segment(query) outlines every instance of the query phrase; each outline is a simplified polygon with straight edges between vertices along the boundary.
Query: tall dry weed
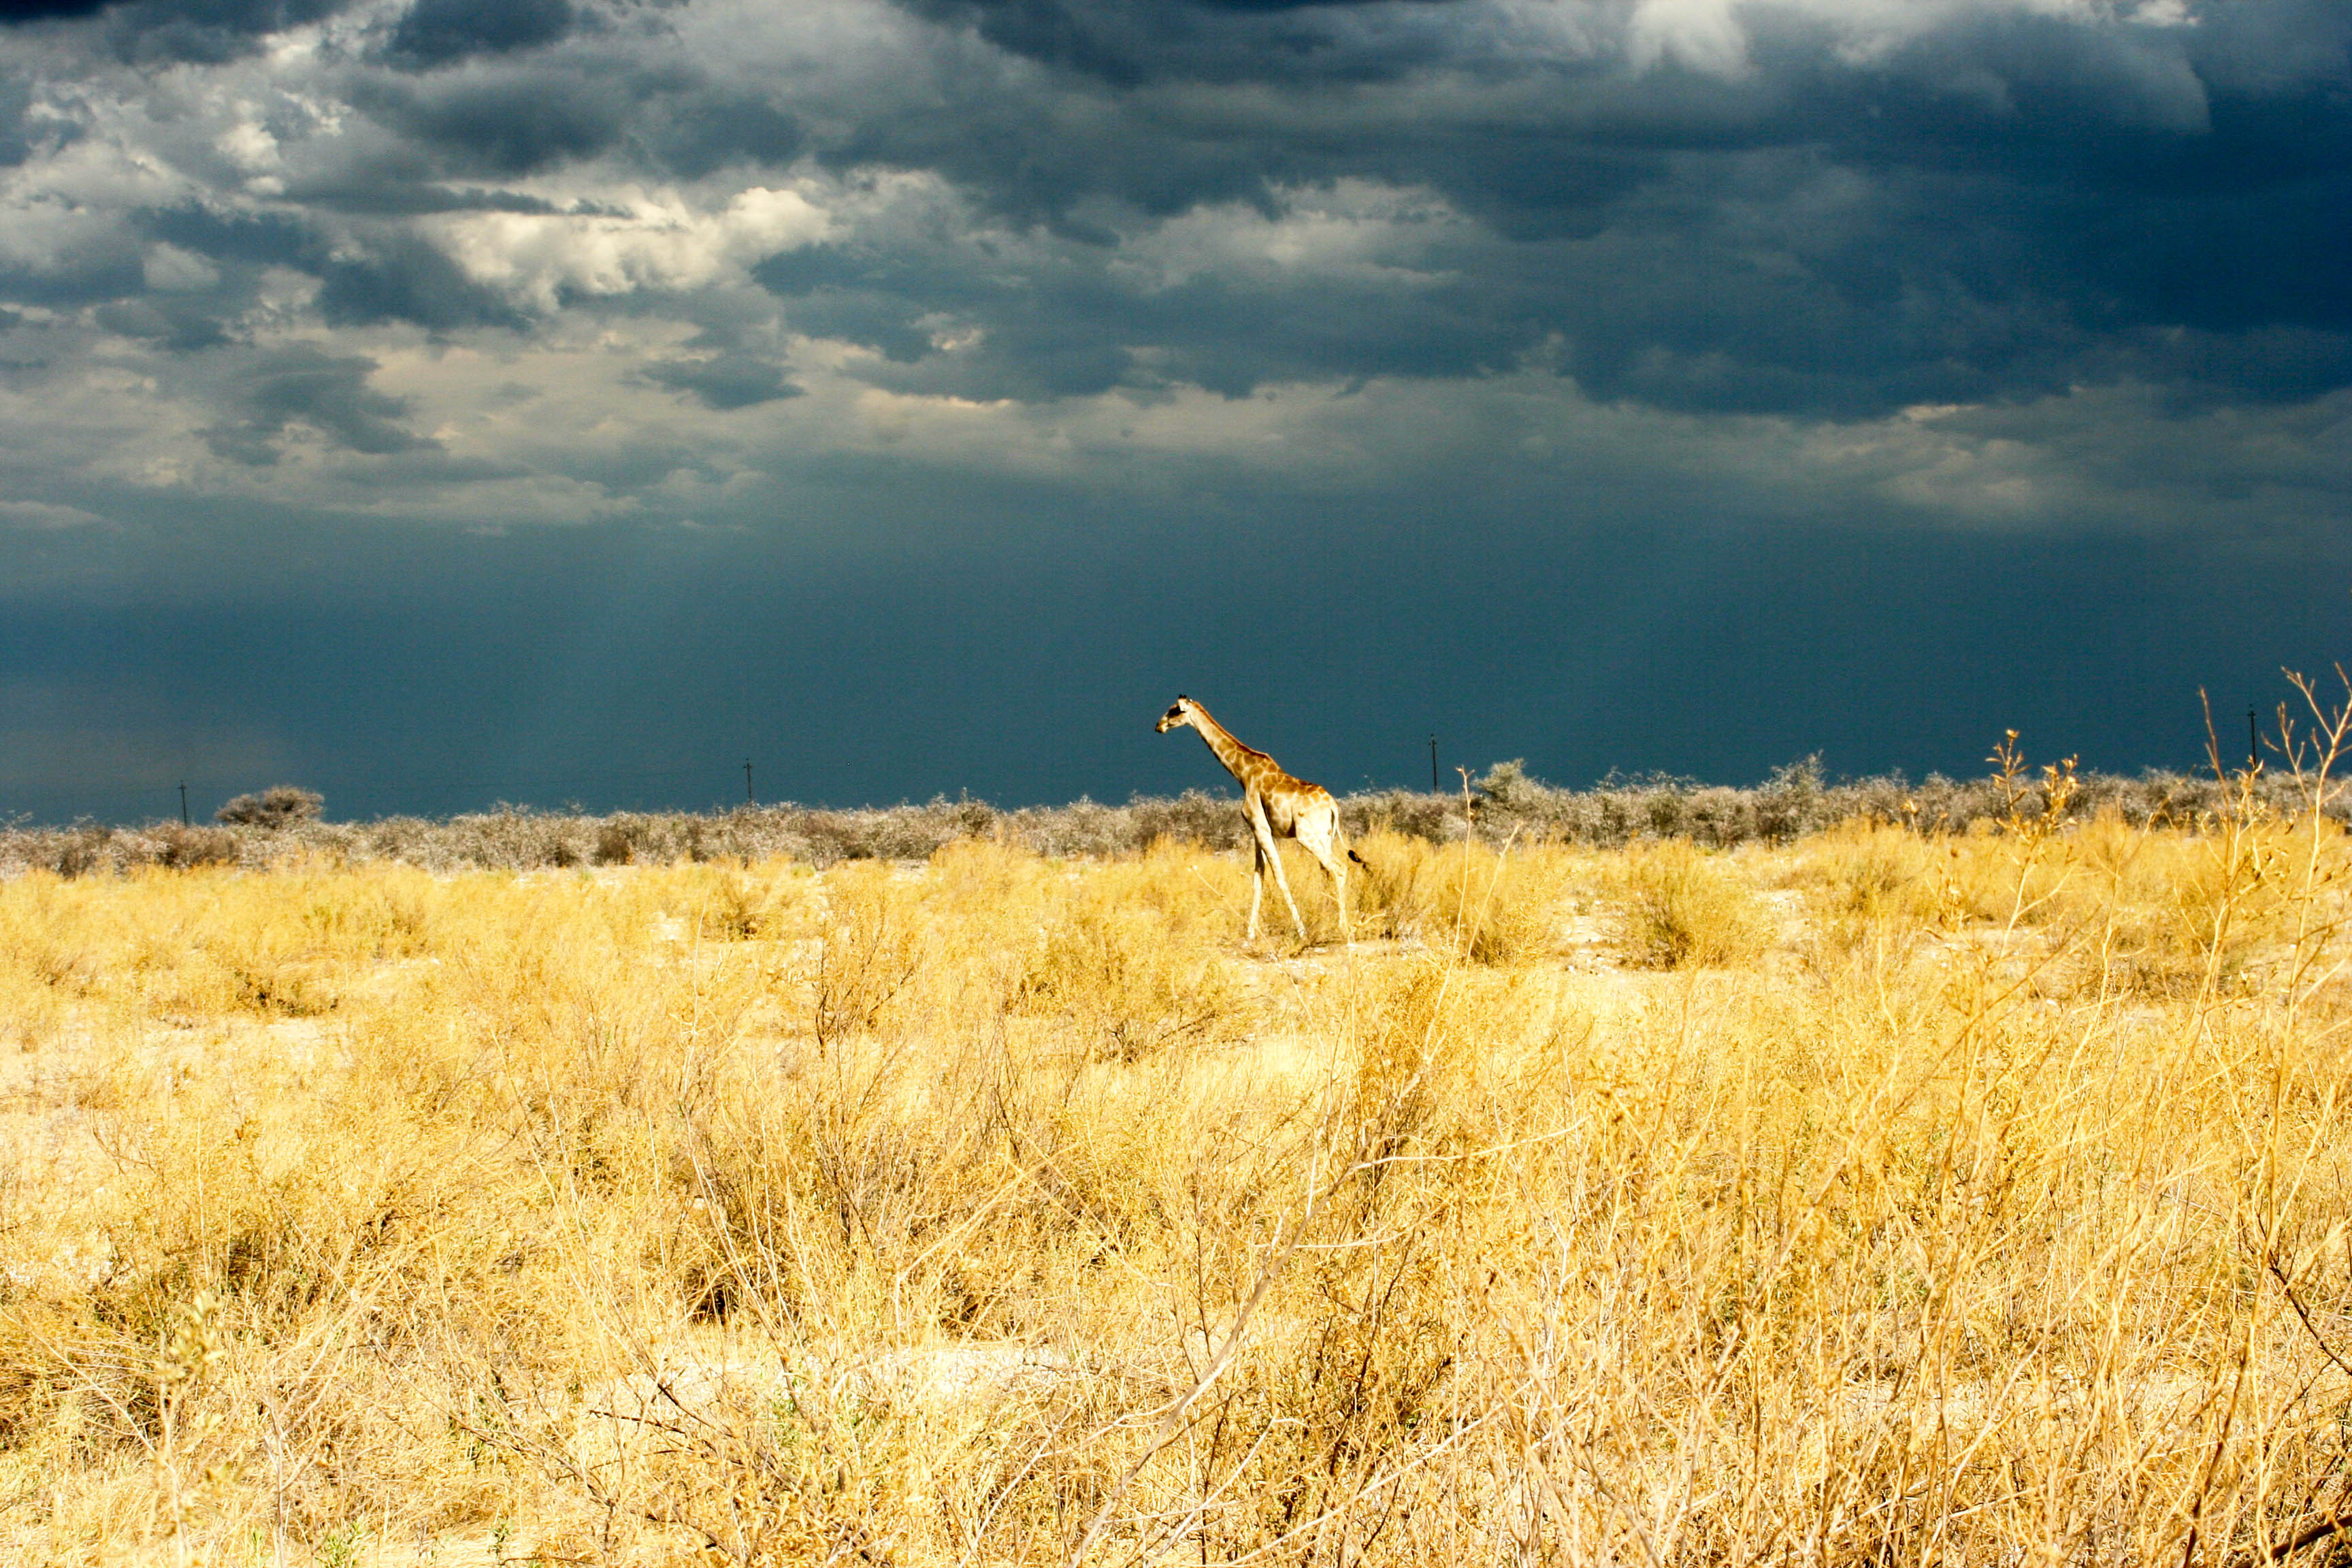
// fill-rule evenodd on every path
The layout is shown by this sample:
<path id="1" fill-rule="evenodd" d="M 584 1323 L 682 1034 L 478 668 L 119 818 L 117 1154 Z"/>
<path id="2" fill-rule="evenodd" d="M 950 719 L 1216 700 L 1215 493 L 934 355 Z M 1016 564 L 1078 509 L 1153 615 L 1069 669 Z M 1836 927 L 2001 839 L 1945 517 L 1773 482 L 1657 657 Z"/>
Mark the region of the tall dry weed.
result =
<path id="1" fill-rule="evenodd" d="M 1627 949 L 1636 962 L 1654 968 L 1721 967 L 1749 963 L 1761 954 L 1772 938 L 1771 919 L 1750 886 L 1722 866 L 1717 858 L 1685 841 L 1673 840 L 1631 852 L 1622 868 Z"/>
<path id="2" fill-rule="evenodd" d="M 1500 851 L 1466 839 L 1452 847 L 1422 847 L 1412 885 L 1423 939 L 1433 948 L 1486 966 L 1507 967 L 1531 962 L 1554 949 L 1569 865 L 1561 850 L 1506 845 Z"/>
<path id="3" fill-rule="evenodd" d="M 1416 930 L 1424 910 L 1421 881 L 1428 862 L 1426 842 L 1382 826 L 1360 836 L 1354 845 L 1364 864 L 1351 868 L 1350 910 L 1359 935 L 1374 940 L 1394 940 Z"/>
<path id="4" fill-rule="evenodd" d="M 919 972 L 924 957 L 922 934 L 914 897 L 887 865 L 866 863 L 835 868 L 824 887 L 812 1017 L 813 1034 L 821 1055 L 848 1037 L 877 1028 Z"/>

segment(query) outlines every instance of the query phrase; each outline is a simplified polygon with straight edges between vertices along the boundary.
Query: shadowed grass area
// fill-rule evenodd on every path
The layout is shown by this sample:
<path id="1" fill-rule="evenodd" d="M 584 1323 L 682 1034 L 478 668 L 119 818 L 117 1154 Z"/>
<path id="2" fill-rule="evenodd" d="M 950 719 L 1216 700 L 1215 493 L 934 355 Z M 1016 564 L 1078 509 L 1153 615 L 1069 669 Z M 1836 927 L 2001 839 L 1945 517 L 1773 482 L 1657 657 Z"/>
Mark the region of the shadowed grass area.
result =
<path id="1" fill-rule="evenodd" d="M 524 875 L 333 858 L 0 882 L 0 1558 L 30 1563 L 678 1562 L 1950 1563 L 2259 1561 L 2343 1509 L 2352 1393 L 2352 1161 L 2343 1120 L 2345 836 L 2243 794 L 2190 826 L 2072 816 L 2028 800 L 1976 832 L 1863 823 L 1727 853 L 1675 838 L 1619 849 L 1365 833 L 1352 949 L 1303 858 L 1292 869 L 1320 940 L 1243 946 L 1247 859 L 1183 844 L 1081 861 L 963 836 L 915 862 L 724 862 L 636 852 Z"/>

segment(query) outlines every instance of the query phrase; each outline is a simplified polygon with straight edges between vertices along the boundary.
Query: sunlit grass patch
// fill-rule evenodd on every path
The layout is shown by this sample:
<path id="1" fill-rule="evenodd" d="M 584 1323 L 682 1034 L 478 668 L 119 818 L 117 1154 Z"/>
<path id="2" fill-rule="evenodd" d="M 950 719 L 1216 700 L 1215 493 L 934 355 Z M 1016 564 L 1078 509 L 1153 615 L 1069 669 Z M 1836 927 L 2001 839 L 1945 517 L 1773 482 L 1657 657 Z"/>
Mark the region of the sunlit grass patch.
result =
<path id="1" fill-rule="evenodd" d="M 1245 942 L 1247 854 L 1174 842 L 1109 858 L 1055 858 L 983 835 L 891 861 L 583 855 L 564 868 L 446 873 L 322 860 L 268 873 L 217 866 L 0 880 L 0 1558 L 35 1563 L 544 1560 L 1061 1563 L 1080 1561 L 2134 1562 L 2256 1559 L 2337 1506 L 2352 1195 L 2342 1080 L 2347 847 L 2336 827 L 2252 810 L 2191 827 L 2029 819 L 1976 835 L 1885 822 L 1730 852 L 1673 840 L 1616 849 L 1361 834 L 1350 947 L 1312 866 L 1291 860 L 1312 933 Z"/>
<path id="2" fill-rule="evenodd" d="M 1764 952 L 1773 936 L 1771 916 L 1741 872 L 1726 865 L 1721 856 L 1700 850 L 1685 841 L 1671 840 L 1629 852 L 1620 873 L 1627 952 L 1634 962 L 1655 968 L 1718 967 L 1751 963 Z"/>

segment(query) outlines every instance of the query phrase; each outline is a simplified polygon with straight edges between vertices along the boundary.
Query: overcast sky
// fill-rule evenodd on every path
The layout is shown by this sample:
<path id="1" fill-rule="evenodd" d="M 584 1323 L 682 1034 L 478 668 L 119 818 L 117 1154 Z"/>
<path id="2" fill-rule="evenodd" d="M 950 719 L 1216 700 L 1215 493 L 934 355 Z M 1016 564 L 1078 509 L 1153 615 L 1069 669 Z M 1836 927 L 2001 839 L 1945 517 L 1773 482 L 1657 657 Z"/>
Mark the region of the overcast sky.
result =
<path id="1" fill-rule="evenodd" d="M 323 789 L 333 816 L 535 803 L 708 805 L 742 794 L 843 804 L 970 793 L 1020 803 L 1223 784 L 1198 742 L 1149 728 L 1181 689 L 1297 773 L 1340 789 L 1426 781 L 1431 731 L 1448 766 L 1516 757 L 1557 783 L 1658 770 L 1736 783 L 1815 751 L 1832 773 L 1973 771 L 2002 729 L 2105 769 L 2194 763 L 2203 686 L 2235 736 L 2279 672 L 2352 658 L 2352 11 L 2342 0 L 8 0 L 0 29 L 0 818 L 150 817 L 279 781 Z"/>

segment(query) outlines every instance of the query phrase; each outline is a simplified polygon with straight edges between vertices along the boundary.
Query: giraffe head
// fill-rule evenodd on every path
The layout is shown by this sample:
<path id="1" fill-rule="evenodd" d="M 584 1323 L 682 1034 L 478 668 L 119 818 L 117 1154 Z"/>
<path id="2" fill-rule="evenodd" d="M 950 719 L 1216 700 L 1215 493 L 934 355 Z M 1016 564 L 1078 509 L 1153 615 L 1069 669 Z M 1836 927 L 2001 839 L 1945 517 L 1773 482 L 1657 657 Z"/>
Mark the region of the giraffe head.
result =
<path id="1" fill-rule="evenodd" d="M 1175 702 L 1156 724 L 1156 732 L 1162 733 L 1190 722 L 1195 705 L 1189 697 L 1180 694 Z"/>

